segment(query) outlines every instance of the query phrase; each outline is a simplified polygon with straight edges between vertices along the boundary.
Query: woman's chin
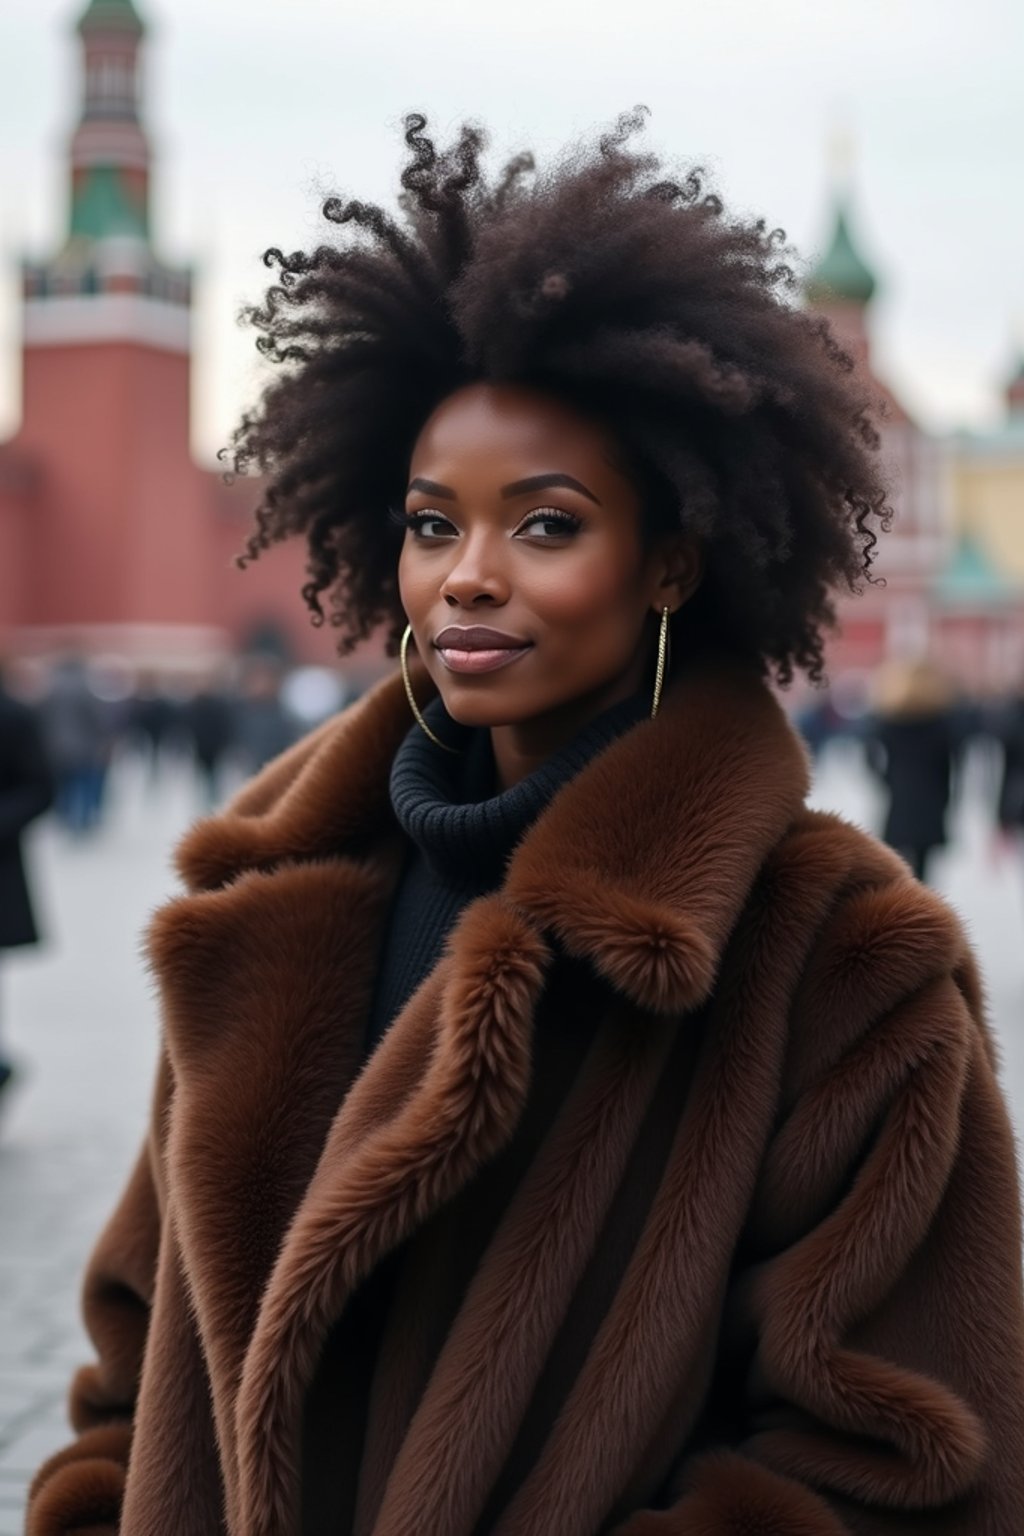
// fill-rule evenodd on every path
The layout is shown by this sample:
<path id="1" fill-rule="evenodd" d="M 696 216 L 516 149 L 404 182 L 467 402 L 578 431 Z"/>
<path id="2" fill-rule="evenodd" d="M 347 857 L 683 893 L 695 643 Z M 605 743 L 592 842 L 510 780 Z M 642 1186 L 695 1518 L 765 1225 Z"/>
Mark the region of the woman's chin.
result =
<path id="1" fill-rule="evenodd" d="M 528 719 L 537 712 L 535 708 L 516 706 L 511 699 L 498 697 L 498 690 L 478 688 L 472 689 L 446 686 L 440 690 L 446 712 L 457 724 L 471 728 L 488 729 L 499 726 L 513 724 Z"/>
<path id="2" fill-rule="evenodd" d="M 493 708 L 471 707 L 450 707 L 446 706 L 446 711 L 454 722 L 467 728 L 488 729 L 502 725 L 514 723 L 508 716 L 507 712 L 499 711 Z"/>

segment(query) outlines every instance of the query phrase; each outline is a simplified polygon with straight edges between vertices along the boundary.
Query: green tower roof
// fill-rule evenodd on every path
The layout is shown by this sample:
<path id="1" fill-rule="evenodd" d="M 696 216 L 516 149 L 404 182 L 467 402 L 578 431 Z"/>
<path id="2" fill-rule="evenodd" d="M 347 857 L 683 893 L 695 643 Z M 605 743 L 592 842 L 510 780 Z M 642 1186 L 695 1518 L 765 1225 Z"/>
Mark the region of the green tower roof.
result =
<path id="1" fill-rule="evenodd" d="M 866 304 L 870 301 L 877 287 L 876 277 L 858 252 L 850 233 L 845 199 L 841 196 L 836 199 L 834 228 L 829 248 L 811 271 L 805 286 L 806 297 L 813 304 L 837 299 Z"/>
<path id="2" fill-rule="evenodd" d="M 78 22 L 77 30 L 82 33 L 94 30 L 107 30 L 130 31 L 141 35 L 145 28 L 132 0 L 89 0 L 89 4 Z"/>
<path id="3" fill-rule="evenodd" d="M 934 584 L 934 592 L 943 605 L 950 607 L 984 604 L 998 604 L 1014 595 L 1014 586 L 998 569 L 983 542 L 974 534 L 964 531 L 959 537 L 949 563 Z"/>
<path id="4" fill-rule="evenodd" d="M 76 186 L 72 202 L 70 238 L 100 239 L 124 235 L 145 239 L 148 235 L 148 217 L 146 207 L 133 199 L 116 167 L 97 166 L 88 170 L 80 183 Z"/>

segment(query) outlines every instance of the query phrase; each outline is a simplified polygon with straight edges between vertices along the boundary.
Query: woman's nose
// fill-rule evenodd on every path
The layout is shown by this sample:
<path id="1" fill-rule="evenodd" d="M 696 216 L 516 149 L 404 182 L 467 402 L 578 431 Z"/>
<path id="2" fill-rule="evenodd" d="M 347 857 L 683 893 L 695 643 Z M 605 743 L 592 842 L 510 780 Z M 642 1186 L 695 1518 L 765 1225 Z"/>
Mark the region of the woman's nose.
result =
<path id="1" fill-rule="evenodd" d="M 509 599 L 509 585 L 498 553 L 493 547 L 493 540 L 470 540 L 461 545 L 442 585 L 442 596 L 449 606 L 469 607 L 481 601 L 501 605 Z"/>

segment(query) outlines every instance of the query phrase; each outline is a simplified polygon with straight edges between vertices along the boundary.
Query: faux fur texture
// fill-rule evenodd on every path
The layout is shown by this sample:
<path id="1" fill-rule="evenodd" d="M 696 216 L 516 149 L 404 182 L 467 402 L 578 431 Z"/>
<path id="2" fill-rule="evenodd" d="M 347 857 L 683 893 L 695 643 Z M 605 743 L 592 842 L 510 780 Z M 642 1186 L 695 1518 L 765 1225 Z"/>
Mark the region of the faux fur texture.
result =
<path id="1" fill-rule="evenodd" d="M 395 1247 L 431 1226 L 514 1139 L 530 1091 L 535 1027 L 569 957 L 587 961 L 602 981 L 601 1019 L 583 1067 L 513 1194 L 421 1388 L 377 1378 L 352 1536 L 908 1536 L 917 1531 L 1014 1536 L 1024 1529 L 1024 1325 L 1016 1164 L 977 972 L 956 918 L 893 854 L 837 818 L 807 811 L 805 754 L 762 681 L 725 663 L 681 672 L 658 713 L 613 744 L 559 793 L 514 854 L 502 887 L 464 912 L 439 962 L 360 1072 L 360 1048 L 384 923 L 402 852 L 387 800 L 388 767 L 409 720 L 399 680 L 390 680 L 265 770 L 226 811 L 193 829 L 178 854 L 187 892 L 156 916 L 149 949 L 163 998 L 166 1046 L 148 1146 L 89 1267 L 84 1310 L 100 1359 L 76 1379 L 72 1413 L 80 1438 L 38 1474 L 29 1507 L 30 1535 L 297 1536 L 305 1404 L 326 1341 L 354 1295 Z M 516 1443 L 543 1405 L 547 1367 L 584 1288 L 604 1299 L 581 1349 L 571 1351 L 542 1435 L 485 1527 L 479 1524 Z M 640 1142 L 660 1135 L 667 1152 L 612 1281 L 595 1272 L 618 1190 L 631 1187 Z M 381 1370 L 398 1373 L 411 1342 L 384 1345 Z"/>

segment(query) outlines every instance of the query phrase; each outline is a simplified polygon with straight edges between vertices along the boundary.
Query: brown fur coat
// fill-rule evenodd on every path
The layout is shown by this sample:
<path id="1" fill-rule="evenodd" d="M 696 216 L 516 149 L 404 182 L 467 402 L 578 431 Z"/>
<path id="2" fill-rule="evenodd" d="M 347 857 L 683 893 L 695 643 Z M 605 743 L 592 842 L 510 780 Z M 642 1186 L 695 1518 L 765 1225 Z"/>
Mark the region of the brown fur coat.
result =
<path id="1" fill-rule="evenodd" d="M 367 1431 L 356 1536 L 832 1536 L 843 1533 L 1017 1536 L 1024 1530 L 1024 1336 L 1016 1164 L 975 967 L 955 916 L 888 851 L 836 817 L 807 811 L 805 754 L 764 684 L 722 663 L 677 677 L 658 716 L 615 742 L 562 790 L 514 854 L 502 888 L 464 911 L 443 957 L 360 1073 L 358 1051 L 400 846 L 387 801 L 387 769 L 410 718 L 394 678 L 266 769 L 223 814 L 198 825 L 179 853 L 188 891 L 157 915 L 149 945 L 163 1000 L 166 1043 L 148 1145 L 89 1266 L 84 1307 L 99 1360 L 77 1376 L 71 1402 L 78 1440 L 40 1471 L 30 1501 L 31 1536 L 121 1532 L 128 1536 L 296 1536 L 308 1392 L 331 1328 L 391 1249 L 441 1214 L 514 1136 L 528 1091 L 537 1012 L 565 964 L 587 960 L 600 978 L 603 1017 L 579 1079 L 525 1172 L 414 1400 L 399 1413 L 397 1387 Z M 601 1300 L 585 1349 L 563 1356 L 556 1406 L 499 1513 L 482 1525 L 486 1501 L 584 1281 Z M 666 1152 L 613 1281 L 587 1268 L 644 1125 Z"/>

